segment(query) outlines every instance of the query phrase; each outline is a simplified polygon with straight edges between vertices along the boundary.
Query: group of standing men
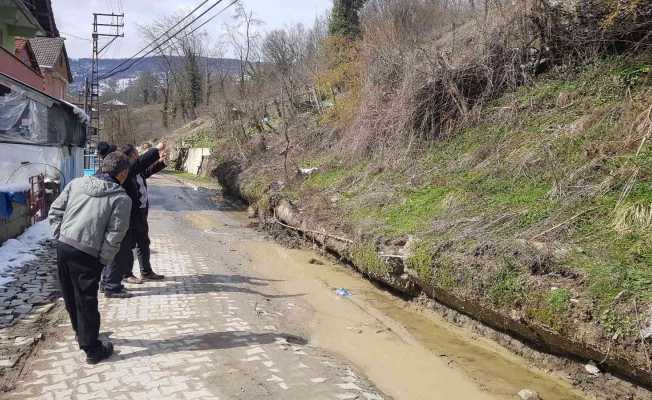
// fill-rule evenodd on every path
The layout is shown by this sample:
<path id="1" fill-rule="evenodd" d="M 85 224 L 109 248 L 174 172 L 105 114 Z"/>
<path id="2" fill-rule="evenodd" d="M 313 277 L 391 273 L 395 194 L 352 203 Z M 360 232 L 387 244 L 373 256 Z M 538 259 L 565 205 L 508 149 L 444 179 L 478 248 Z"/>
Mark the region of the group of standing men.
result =
<path id="1" fill-rule="evenodd" d="M 127 298 L 133 296 L 124 287 L 123 282 L 141 284 L 145 281 L 163 280 L 164 276 L 154 273 L 150 261 L 149 229 L 147 220 L 149 207 L 147 179 L 166 167 L 166 146 L 162 143 L 153 148 L 144 144 L 141 155 L 134 145 L 126 145 L 119 147 L 102 142 L 98 146 L 98 154 L 102 161 L 102 166 L 94 176 L 78 178 L 69 183 L 50 208 L 49 219 L 54 237 L 57 241 L 58 275 L 65 304 L 80 347 L 86 354 L 88 363 L 95 364 L 109 357 L 114 352 L 111 342 L 99 340 L 100 316 L 98 306 L 98 290 L 102 290 L 107 298 Z M 135 252 L 140 265 L 140 279 L 133 274 Z"/>

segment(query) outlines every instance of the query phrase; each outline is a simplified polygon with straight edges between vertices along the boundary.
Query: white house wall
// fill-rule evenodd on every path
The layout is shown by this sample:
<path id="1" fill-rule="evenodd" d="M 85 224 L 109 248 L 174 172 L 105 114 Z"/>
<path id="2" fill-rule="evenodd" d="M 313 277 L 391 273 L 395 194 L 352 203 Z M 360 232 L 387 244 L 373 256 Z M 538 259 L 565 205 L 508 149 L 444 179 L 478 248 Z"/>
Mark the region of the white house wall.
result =
<path id="1" fill-rule="evenodd" d="M 81 176 L 83 171 L 83 149 L 79 147 L 69 147 L 41 146 L 17 144 L 0 143 L 0 184 L 23 184 L 28 183 L 29 177 L 43 173 L 52 178 L 57 178 L 59 174 L 54 167 L 62 171 L 65 177 L 65 183 L 70 182 L 73 178 Z M 29 162 L 34 164 L 21 167 L 22 162 Z"/>

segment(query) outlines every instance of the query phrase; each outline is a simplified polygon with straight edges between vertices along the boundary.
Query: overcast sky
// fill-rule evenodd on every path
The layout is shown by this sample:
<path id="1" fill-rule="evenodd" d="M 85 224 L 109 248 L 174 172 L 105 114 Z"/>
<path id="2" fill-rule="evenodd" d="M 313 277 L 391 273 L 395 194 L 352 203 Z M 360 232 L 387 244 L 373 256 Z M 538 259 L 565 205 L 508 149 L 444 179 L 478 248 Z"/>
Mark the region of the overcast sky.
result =
<path id="1" fill-rule="evenodd" d="M 125 12 L 125 37 L 118 40 L 103 54 L 103 58 L 111 58 L 128 57 L 148 43 L 141 37 L 138 26 L 148 23 L 158 18 L 176 13 L 188 12 L 201 3 L 201 0 L 52 0 L 56 23 L 62 37 L 66 37 L 66 48 L 70 58 L 90 57 L 92 49 L 91 38 L 92 12 Z M 265 22 L 264 30 L 279 28 L 300 22 L 306 25 L 312 25 L 316 17 L 323 15 L 331 6 L 333 0 L 242 0 L 248 9 L 252 9 L 257 17 Z M 221 35 L 225 21 L 230 23 L 233 13 L 233 7 L 205 26 L 204 30 L 216 41 Z M 207 14 L 205 18 L 222 9 L 221 4 Z M 205 7 L 211 5 L 211 0 Z M 223 1 L 225 5 L 229 2 Z"/>

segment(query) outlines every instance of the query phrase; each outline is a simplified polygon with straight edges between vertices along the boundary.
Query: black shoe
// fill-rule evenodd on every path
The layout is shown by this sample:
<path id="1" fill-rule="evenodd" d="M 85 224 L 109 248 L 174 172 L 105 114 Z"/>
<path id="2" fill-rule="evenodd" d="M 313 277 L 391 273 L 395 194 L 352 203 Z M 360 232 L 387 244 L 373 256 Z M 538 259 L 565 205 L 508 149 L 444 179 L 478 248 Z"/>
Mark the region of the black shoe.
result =
<path id="1" fill-rule="evenodd" d="M 129 298 L 133 297 L 133 295 L 125 290 L 124 289 L 120 291 L 105 291 L 105 297 L 110 298 Z"/>
<path id="2" fill-rule="evenodd" d="M 102 342 L 100 346 L 94 349 L 90 350 L 86 352 L 87 356 L 86 361 L 88 364 L 93 365 L 97 364 L 102 361 L 108 359 L 112 355 L 114 350 L 112 342 Z"/>
<path id="3" fill-rule="evenodd" d="M 160 275 L 153 272 L 148 273 L 142 274 L 141 275 L 141 280 L 144 281 L 160 281 L 165 279 L 165 277 L 164 275 Z"/>

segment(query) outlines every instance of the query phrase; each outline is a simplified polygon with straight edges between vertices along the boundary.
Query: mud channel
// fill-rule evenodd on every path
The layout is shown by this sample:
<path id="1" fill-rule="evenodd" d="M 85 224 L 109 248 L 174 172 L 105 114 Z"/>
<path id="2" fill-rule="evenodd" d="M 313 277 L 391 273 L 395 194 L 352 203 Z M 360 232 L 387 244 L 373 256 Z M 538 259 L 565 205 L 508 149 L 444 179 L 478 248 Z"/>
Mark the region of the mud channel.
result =
<path id="1" fill-rule="evenodd" d="M 515 399 L 518 392 L 525 388 L 536 391 L 546 400 L 562 400 L 585 399 L 583 394 L 566 381 L 535 369 L 522 359 L 496 344 L 450 324 L 433 313 L 417 309 L 414 305 L 376 287 L 350 270 L 318 256 L 313 251 L 286 249 L 272 241 L 242 241 L 239 250 L 250 256 L 252 271 L 263 277 L 281 279 L 275 284 L 279 290 L 300 290 L 307 294 L 304 300 L 312 307 L 313 317 L 309 331 L 311 343 L 346 358 L 356 365 L 382 390 L 395 399 L 443 399 Z M 336 288 L 346 288 L 353 294 L 349 297 L 340 297 L 335 294 Z"/>
<path id="2" fill-rule="evenodd" d="M 278 292 L 299 292 L 307 294 L 302 298 L 310 309 L 311 319 L 308 327 L 304 327 L 310 343 L 350 361 L 386 394 L 397 400 L 477 400 L 518 399 L 517 393 L 523 389 L 535 390 L 545 400 L 572 400 L 587 399 L 586 395 L 561 378 L 534 367 L 525 360 L 490 340 L 474 335 L 470 330 L 452 325 L 433 312 L 421 309 L 415 305 L 377 287 L 349 268 L 334 263 L 310 250 L 288 249 L 271 240 L 264 239 L 259 235 L 242 234 L 249 222 L 245 213 L 231 211 L 220 213 L 219 221 L 213 213 L 189 212 L 183 216 L 196 227 L 212 234 L 218 233 L 238 236 L 235 250 L 249 258 L 247 269 L 257 277 L 274 280 L 271 284 Z M 335 295 L 336 288 L 347 288 L 352 294 L 349 298 Z M 237 229 L 230 233 L 228 227 Z"/>

